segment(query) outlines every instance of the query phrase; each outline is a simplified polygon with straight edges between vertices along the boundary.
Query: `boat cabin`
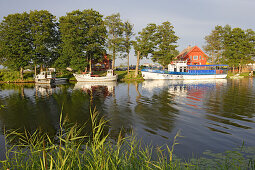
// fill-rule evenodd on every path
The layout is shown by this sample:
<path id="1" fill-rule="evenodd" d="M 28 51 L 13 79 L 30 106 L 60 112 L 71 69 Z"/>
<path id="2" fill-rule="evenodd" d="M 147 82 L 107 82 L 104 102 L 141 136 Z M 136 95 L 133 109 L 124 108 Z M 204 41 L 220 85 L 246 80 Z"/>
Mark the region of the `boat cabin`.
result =
<path id="1" fill-rule="evenodd" d="M 168 67 L 168 71 L 171 72 L 187 72 L 187 62 L 185 61 L 176 61 L 174 62 L 171 63 L 173 64 L 169 64 Z"/>
<path id="2" fill-rule="evenodd" d="M 114 71 L 111 69 L 109 70 L 107 70 L 107 75 L 105 76 L 113 76 L 114 75 Z"/>
<path id="3" fill-rule="evenodd" d="M 55 74 L 50 71 L 44 71 L 40 72 L 38 75 L 37 74 L 35 78 L 38 79 L 50 79 L 55 78 Z"/>
<path id="4" fill-rule="evenodd" d="M 227 74 L 227 69 L 228 65 L 189 65 L 184 61 L 175 61 L 168 65 L 168 72 L 172 72 L 181 73 L 185 74 L 185 72 L 189 74 Z"/>

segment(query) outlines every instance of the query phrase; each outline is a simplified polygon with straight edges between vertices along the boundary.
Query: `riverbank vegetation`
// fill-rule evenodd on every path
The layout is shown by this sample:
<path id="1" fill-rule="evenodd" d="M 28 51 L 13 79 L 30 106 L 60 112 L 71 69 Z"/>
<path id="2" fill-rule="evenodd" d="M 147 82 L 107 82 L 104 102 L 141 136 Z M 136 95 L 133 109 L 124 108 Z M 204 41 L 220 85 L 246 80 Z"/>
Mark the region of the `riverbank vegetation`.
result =
<path id="1" fill-rule="evenodd" d="M 228 151 L 224 153 L 213 153 L 209 151 L 205 152 L 208 158 L 193 158 L 189 160 L 178 159 L 174 154 L 174 147 L 178 144 L 178 140 L 181 136 L 180 131 L 176 134 L 171 145 L 169 144 L 160 147 L 144 146 L 142 140 L 138 140 L 134 134 L 130 136 L 122 136 L 120 131 L 117 141 L 111 140 L 109 134 L 105 133 L 107 121 L 99 117 L 99 113 L 94 111 L 91 115 L 91 119 L 83 126 L 76 124 L 70 125 L 67 118 L 64 120 L 60 114 L 59 130 L 54 138 L 39 130 L 35 132 L 31 133 L 25 130 L 23 132 L 19 130 L 9 131 L 5 133 L 5 159 L 0 161 L 2 169 L 255 169 L 255 148 L 246 148 L 242 147 L 238 149 L 240 151 Z M 91 129 L 91 134 L 83 134 L 84 127 Z"/>

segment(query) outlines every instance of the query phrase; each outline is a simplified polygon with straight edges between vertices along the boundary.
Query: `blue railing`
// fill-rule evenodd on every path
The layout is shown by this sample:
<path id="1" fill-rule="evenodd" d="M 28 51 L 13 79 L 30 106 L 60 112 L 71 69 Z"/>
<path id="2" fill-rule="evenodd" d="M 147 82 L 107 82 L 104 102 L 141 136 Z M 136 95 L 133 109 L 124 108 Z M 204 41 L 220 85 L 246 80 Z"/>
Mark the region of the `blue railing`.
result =
<path id="1" fill-rule="evenodd" d="M 216 70 L 188 70 L 188 72 L 170 72 L 162 70 L 158 70 L 146 69 L 142 69 L 141 71 L 154 73 L 167 74 L 182 75 L 209 75 L 216 74 Z"/>

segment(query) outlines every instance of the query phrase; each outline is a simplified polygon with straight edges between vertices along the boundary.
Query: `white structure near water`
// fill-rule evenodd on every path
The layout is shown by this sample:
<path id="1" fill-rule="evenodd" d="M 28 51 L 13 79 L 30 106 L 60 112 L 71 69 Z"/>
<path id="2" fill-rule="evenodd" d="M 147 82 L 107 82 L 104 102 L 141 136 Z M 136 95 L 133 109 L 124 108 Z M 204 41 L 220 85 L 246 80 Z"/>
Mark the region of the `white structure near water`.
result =
<path id="1" fill-rule="evenodd" d="M 172 62 L 174 63 L 168 65 L 168 71 L 163 70 L 143 69 L 141 70 L 143 78 L 146 80 L 151 80 L 158 79 L 165 80 L 163 79 L 170 80 L 178 80 L 178 79 L 182 80 L 191 79 L 189 80 L 206 79 L 222 79 L 227 77 L 227 65 L 189 65 L 184 61 L 181 61 L 177 62 Z"/>

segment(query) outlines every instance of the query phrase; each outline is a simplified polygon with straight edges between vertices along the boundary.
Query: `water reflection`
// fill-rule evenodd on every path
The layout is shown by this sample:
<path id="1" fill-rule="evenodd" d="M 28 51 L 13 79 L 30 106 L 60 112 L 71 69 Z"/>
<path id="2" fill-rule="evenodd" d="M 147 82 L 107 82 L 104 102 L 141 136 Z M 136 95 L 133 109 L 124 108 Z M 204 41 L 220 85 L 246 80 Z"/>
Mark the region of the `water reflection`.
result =
<path id="1" fill-rule="evenodd" d="M 87 93 L 96 93 L 101 94 L 105 97 L 109 96 L 114 95 L 115 91 L 115 86 L 116 88 L 117 83 L 116 81 L 113 81 L 109 82 L 77 82 L 74 87 L 74 90 L 78 90 L 76 89 L 82 90 Z"/>
<path id="2" fill-rule="evenodd" d="M 163 80 L 127 83 L 118 83 L 114 82 L 104 83 L 80 83 L 63 85 L 59 86 L 37 85 L 32 84 L 22 85 L 4 84 L 0 85 L 0 105 L 6 105 L 6 108 L 0 110 L 0 124 L 3 129 L 26 129 L 32 132 L 39 128 L 53 135 L 57 133 L 60 113 L 67 117 L 70 123 L 75 123 L 82 124 L 87 123 L 87 127 L 83 133 L 88 135 L 91 131 L 90 124 L 90 109 L 95 107 L 102 117 L 108 120 L 108 125 L 104 132 L 110 132 L 110 136 L 113 140 L 117 140 L 120 130 L 123 136 L 129 135 L 134 131 L 139 138 L 143 138 L 144 141 L 153 145 L 163 145 L 171 142 L 176 132 L 180 129 L 185 137 L 176 148 L 179 153 L 200 153 L 207 149 L 220 152 L 235 146 L 242 144 L 242 139 L 249 144 L 253 144 L 255 139 L 254 125 L 255 121 L 255 88 L 254 79 L 230 80 L 214 80 L 194 81 L 190 80 L 166 81 Z"/>

